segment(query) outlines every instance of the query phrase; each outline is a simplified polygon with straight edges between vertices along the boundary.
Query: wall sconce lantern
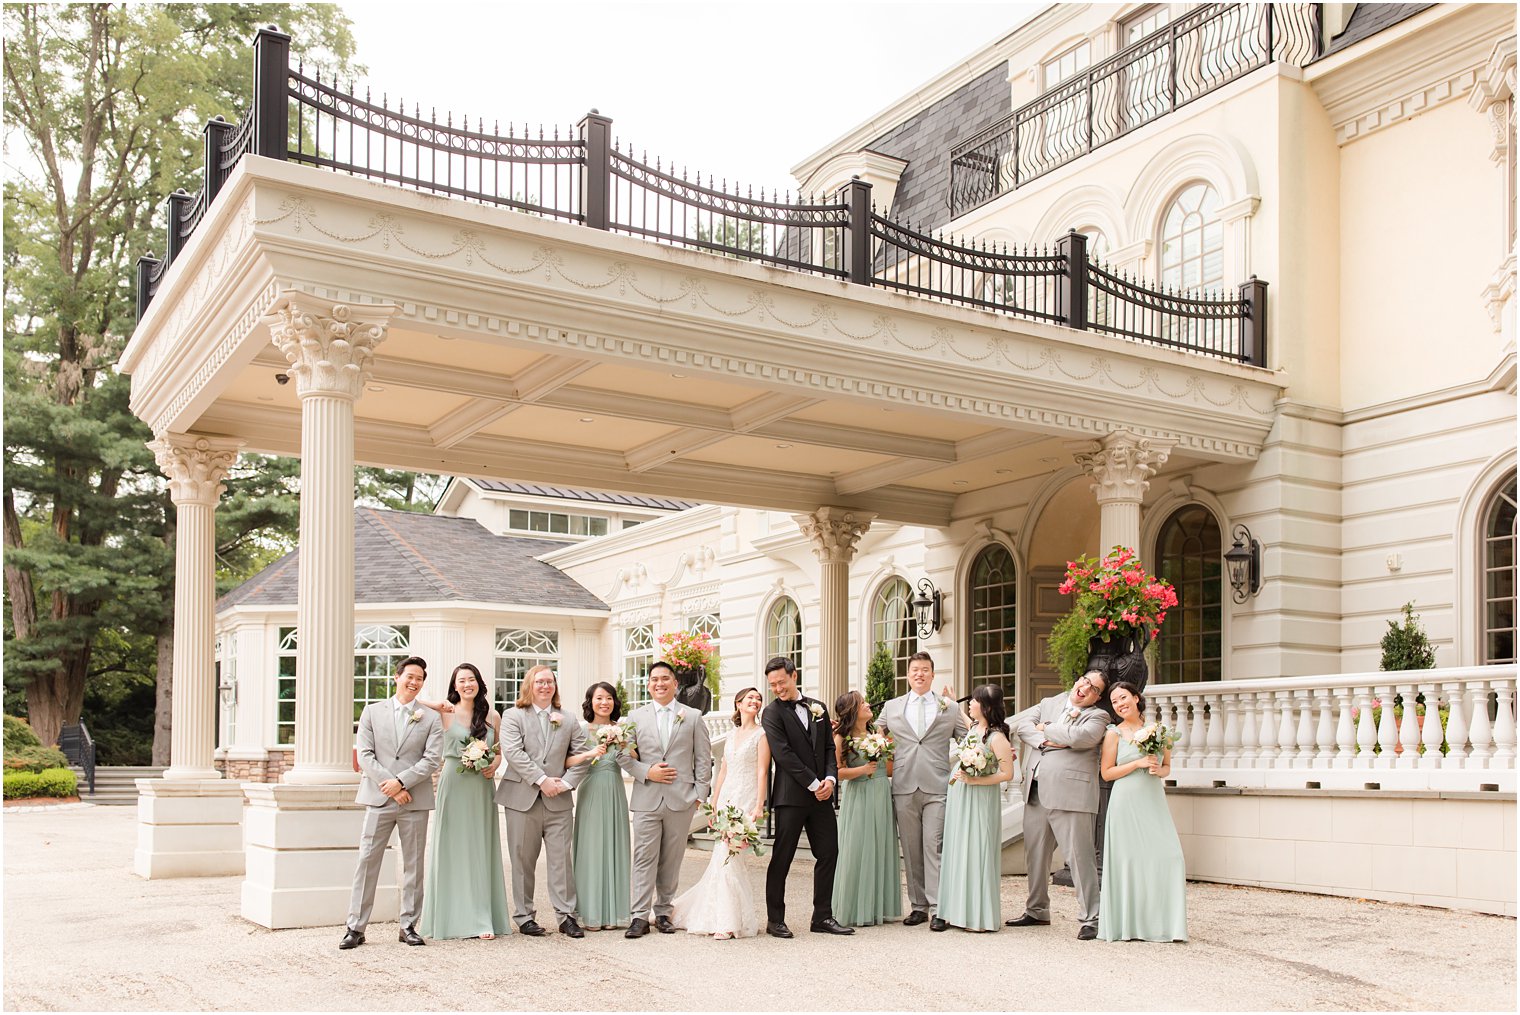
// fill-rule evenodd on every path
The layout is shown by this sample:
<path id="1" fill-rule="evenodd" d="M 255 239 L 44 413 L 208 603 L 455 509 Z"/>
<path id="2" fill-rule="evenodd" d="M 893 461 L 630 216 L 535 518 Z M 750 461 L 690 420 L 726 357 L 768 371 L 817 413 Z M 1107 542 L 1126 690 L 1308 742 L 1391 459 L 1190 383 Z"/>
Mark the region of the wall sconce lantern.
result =
<path id="1" fill-rule="evenodd" d="M 941 611 L 942 595 L 927 577 L 918 583 L 918 595 L 910 603 L 916 622 L 918 640 L 930 639 L 941 624 Z"/>
<path id="2" fill-rule="evenodd" d="M 1232 530 L 1233 545 L 1224 555 L 1231 587 L 1233 601 L 1237 604 L 1243 604 L 1248 598 L 1257 594 L 1261 586 L 1261 543 L 1253 538 L 1248 528 L 1241 523 Z"/>
<path id="3" fill-rule="evenodd" d="M 230 706 L 236 704 L 237 700 L 237 687 L 235 681 L 227 677 L 222 677 L 219 683 L 218 688 L 222 702 L 226 705 Z"/>

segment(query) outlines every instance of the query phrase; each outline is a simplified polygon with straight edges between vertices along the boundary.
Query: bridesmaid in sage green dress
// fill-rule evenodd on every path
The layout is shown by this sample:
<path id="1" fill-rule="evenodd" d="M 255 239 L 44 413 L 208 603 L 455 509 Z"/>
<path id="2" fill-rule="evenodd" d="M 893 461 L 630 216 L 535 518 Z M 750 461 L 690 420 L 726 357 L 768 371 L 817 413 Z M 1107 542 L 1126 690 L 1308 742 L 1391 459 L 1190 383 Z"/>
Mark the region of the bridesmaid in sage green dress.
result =
<path id="1" fill-rule="evenodd" d="M 1102 777 L 1113 784 L 1106 817 L 1104 861 L 1100 892 L 1099 936 L 1106 941 L 1139 940 L 1166 942 L 1187 940 L 1184 857 L 1165 796 L 1163 780 L 1170 772 L 1170 749 L 1161 758 L 1141 753 L 1133 741 L 1144 725 L 1144 700 L 1137 686 L 1120 681 L 1110 691 L 1110 701 L 1122 722 L 1109 726 L 1102 750 Z"/>
<path id="2" fill-rule="evenodd" d="M 834 736 L 839 778 L 844 785 L 838 819 L 839 850 L 832 896 L 834 918 L 846 926 L 869 926 L 902 919 L 902 897 L 900 859 L 891 791 L 892 760 L 866 761 L 850 743 L 866 735 L 875 714 L 861 692 L 850 691 L 836 699 L 837 732 Z"/>
<path id="3" fill-rule="evenodd" d="M 588 689 L 582 711 L 588 726 L 588 751 L 569 757 L 567 766 L 590 765 L 576 792 L 573 856 L 579 914 L 586 930 L 609 930 L 628 924 L 630 913 L 631 849 L 629 809 L 621 769 L 617 761 L 618 752 L 596 742 L 595 730 L 618 721 L 623 710 L 616 689 L 607 682 L 596 682 Z"/>
<path id="4" fill-rule="evenodd" d="M 477 667 L 463 662 L 452 672 L 446 705 L 418 701 L 440 711 L 444 726 L 443 757 L 425 869 L 423 910 L 418 930 L 424 937 L 438 939 L 479 938 L 488 940 L 511 931 L 503 871 L 497 810 L 493 798 L 494 776 L 500 758 L 483 772 L 459 771 L 461 748 L 472 739 L 480 739 L 493 746 L 497 743 L 498 720 Z"/>
<path id="5" fill-rule="evenodd" d="M 970 733 L 992 750 L 998 762 L 995 773 L 971 778 L 953 766 L 950 787 L 947 794 L 937 915 L 947 923 L 971 931 L 997 931 L 1002 925 L 1000 888 L 1001 826 L 1001 793 L 998 786 L 1013 779 L 1013 752 L 1005 722 L 1002 687 L 988 684 L 974 689 L 969 704 Z"/>

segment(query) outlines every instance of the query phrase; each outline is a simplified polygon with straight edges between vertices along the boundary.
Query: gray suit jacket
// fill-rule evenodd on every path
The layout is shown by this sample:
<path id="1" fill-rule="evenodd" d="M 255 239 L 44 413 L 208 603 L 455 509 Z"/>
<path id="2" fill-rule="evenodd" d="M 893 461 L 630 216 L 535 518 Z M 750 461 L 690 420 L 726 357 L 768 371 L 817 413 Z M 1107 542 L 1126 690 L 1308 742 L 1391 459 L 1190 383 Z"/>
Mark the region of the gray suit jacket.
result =
<path id="1" fill-rule="evenodd" d="M 358 730 L 358 758 L 363 776 L 355 801 L 370 806 L 386 806 L 394 803 L 378 787 L 392 778 L 399 779 L 413 797 L 402 809 L 411 810 L 431 810 L 434 806 L 434 786 L 431 776 L 441 767 L 442 725 L 437 713 L 414 703 L 409 708 L 413 713 L 421 712 L 420 720 L 405 722 L 398 744 L 392 698 L 369 704 L 361 714 Z"/>
<path id="2" fill-rule="evenodd" d="M 893 795 L 920 792 L 943 797 L 947 793 L 951 768 L 950 747 L 952 740 L 964 736 L 970 726 L 958 707 L 951 701 L 942 712 L 936 705 L 931 713 L 929 726 L 922 738 L 917 737 L 907 712 L 908 694 L 885 702 L 878 724 L 885 726 L 895 741 L 891 786 Z"/>
<path id="3" fill-rule="evenodd" d="M 544 797 L 537 783 L 541 777 L 560 777 L 574 790 L 587 772 L 585 765 L 566 772 L 566 762 L 569 756 L 584 751 L 585 737 L 580 720 L 565 709 L 550 709 L 562 716 L 558 727 L 551 726 L 547 742 L 531 705 L 526 708 L 510 707 L 503 713 L 500 725 L 500 737 L 503 775 L 495 794 L 496 801 L 510 810 L 526 811 L 541 797 L 547 810 L 560 811 L 572 808 L 572 795 L 564 792 L 554 797 Z"/>
<path id="4" fill-rule="evenodd" d="M 1011 718 L 1009 725 L 1014 735 L 1024 743 L 1023 799 L 1027 804 L 1032 783 L 1038 780 L 1040 803 L 1048 809 L 1097 813 L 1099 798 L 1099 753 L 1110 717 L 1100 704 L 1084 708 L 1074 720 L 1068 715 L 1069 693 L 1061 693 L 1051 696 Z M 1041 750 L 1039 745 L 1046 740 L 1066 747 Z M 1034 729 L 1039 722 L 1049 723 L 1044 733 Z"/>
<path id="5" fill-rule="evenodd" d="M 647 704 L 633 711 L 629 717 L 635 724 L 635 741 L 638 757 L 634 758 L 627 753 L 618 753 L 618 765 L 634 779 L 629 804 L 630 810 L 636 812 L 689 810 L 708 798 L 712 775 L 710 738 L 700 711 L 673 701 L 680 722 L 672 721 L 669 744 L 662 750 L 654 703 Z M 663 761 L 677 771 L 676 780 L 667 784 L 648 781 L 648 771 L 653 765 Z"/>

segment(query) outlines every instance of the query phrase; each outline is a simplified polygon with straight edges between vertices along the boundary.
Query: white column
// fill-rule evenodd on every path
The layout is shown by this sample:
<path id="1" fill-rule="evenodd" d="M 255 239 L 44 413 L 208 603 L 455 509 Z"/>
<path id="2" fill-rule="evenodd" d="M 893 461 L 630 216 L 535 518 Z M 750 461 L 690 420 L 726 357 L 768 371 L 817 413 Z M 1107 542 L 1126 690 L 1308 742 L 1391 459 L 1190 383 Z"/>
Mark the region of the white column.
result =
<path id="1" fill-rule="evenodd" d="M 849 567 L 861 537 L 869 528 L 875 514 L 837 507 L 821 507 L 810 514 L 793 516 L 820 563 L 820 638 L 819 671 L 817 677 L 818 696 L 831 710 L 836 697 L 849 689 Z"/>
<path id="2" fill-rule="evenodd" d="M 1070 445 L 1075 461 L 1093 480 L 1092 487 L 1100 506 L 1100 556 L 1105 555 L 1116 545 L 1138 550 L 1142 502 L 1151 478 L 1166 461 L 1176 441 L 1171 439 L 1146 437 L 1124 430 L 1114 430 L 1099 440 Z"/>
<path id="3" fill-rule="evenodd" d="M 283 781 L 299 784 L 341 784 L 358 780 L 352 769 L 354 585 L 354 405 L 368 377 L 374 350 L 385 339 L 388 320 L 397 308 L 387 305 L 337 305 L 300 293 L 288 293 L 285 305 L 267 319 L 274 343 L 287 360 L 301 403 L 300 569 L 298 578 L 296 731 L 294 765 Z"/>

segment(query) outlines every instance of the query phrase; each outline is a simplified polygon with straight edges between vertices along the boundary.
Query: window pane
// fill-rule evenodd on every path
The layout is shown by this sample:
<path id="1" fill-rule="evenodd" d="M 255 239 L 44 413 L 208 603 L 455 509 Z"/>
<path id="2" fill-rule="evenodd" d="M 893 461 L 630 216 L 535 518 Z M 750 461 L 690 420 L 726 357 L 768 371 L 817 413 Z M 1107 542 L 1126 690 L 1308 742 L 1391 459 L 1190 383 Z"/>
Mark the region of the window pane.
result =
<path id="1" fill-rule="evenodd" d="M 608 519 L 604 517 L 593 516 L 589 518 L 589 535 L 596 536 L 606 535 L 608 531 Z"/>

